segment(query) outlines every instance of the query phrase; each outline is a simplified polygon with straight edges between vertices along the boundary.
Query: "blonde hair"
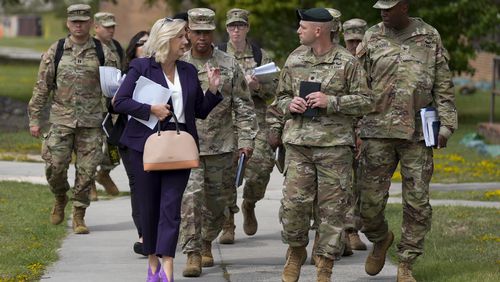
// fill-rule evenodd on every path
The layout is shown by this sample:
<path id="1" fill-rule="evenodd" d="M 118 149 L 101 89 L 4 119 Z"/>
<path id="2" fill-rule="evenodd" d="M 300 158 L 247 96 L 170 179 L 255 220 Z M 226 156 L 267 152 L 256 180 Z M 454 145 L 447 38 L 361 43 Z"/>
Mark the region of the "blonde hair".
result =
<path id="1" fill-rule="evenodd" d="M 163 18 L 156 21 L 152 28 L 148 39 L 144 46 L 144 53 L 146 57 L 155 57 L 155 61 L 160 63 L 166 60 L 170 51 L 170 40 L 178 35 L 185 28 L 186 22 L 181 19 L 177 19 Z"/>

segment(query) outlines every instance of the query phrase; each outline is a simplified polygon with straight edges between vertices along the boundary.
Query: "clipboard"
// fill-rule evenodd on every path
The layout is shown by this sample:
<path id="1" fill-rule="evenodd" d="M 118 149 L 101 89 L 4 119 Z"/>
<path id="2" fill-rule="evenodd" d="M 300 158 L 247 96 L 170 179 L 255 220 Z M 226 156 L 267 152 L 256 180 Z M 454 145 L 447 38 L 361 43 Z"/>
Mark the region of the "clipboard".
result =
<path id="1" fill-rule="evenodd" d="M 321 83 L 317 82 L 307 81 L 301 81 L 300 83 L 299 96 L 304 99 L 306 100 L 306 96 L 310 94 L 311 93 L 321 91 Z M 306 111 L 302 114 L 303 116 L 308 117 L 315 117 L 319 115 L 319 109 L 317 108 L 313 108 L 307 107 Z"/>
<path id="2" fill-rule="evenodd" d="M 237 188 L 242 185 L 244 177 L 244 173 L 246 165 L 245 158 L 246 160 L 246 157 L 244 153 L 242 153 L 239 158 L 238 162 L 236 178 L 235 183 L 236 188 Z"/>
<path id="3" fill-rule="evenodd" d="M 113 129 L 113 125 L 112 118 L 110 113 L 107 113 L 107 114 L 104 119 L 102 123 L 102 128 L 107 138 L 109 138 L 111 134 Z"/>
<path id="4" fill-rule="evenodd" d="M 275 153 L 275 164 L 280 173 L 282 173 L 284 172 L 285 162 L 285 149 L 283 145 L 281 145 L 277 147 Z"/>

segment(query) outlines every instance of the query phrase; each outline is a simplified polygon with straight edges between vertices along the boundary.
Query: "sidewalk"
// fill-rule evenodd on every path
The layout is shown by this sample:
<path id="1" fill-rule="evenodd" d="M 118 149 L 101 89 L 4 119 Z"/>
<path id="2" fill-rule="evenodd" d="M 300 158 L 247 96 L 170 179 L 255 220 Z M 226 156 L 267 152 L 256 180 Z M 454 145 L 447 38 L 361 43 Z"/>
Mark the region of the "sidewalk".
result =
<path id="1" fill-rule="evenodd" d="M 137 236 L 131 217 L 130 197 L 121 197 L 116 199 L 93 202 L 87 212 L 86 221 L 91 233 L 87 235 L 76 235 L 72 233 L 68 221 L 68 235 L 59 251 L 60 260 L 50 267 L 42 278 L 43 281 L 145 281 L 148 260 L 133 253 L 132 248 Z M 280 202 L 283 177 L 274 170 L 265 199 L 257 203 L 256 212 L 259 223 L 259 229 L 256 235 L 249 237 L 243 233 L 241 212 L 235 216 L 236 230 L 236 243 L 232 245 L 219 245 L 216 240 L 212 247 L 216 266 L 204 269 L 200 278 L 182 278 L 182 271 L 187 257 L 178 251 L 175 261 L 175 281 L 222 281 L 279 281 L 285 260 L 286 245 L 281 242 L 281 226 L 277 218 Z M 368 251 L 355 251 L 354 255 L 335 262 L 333 277 L 333 281 L 396 281 L 396 267 L 388 261 L 380 274 L 373 277 L 367 275 L 364 270 L 364 262 Z M 42 163 L 0 162 L 0 180 L 20 180 L 46 184 Z M 128 183 L 124 170 L 121 166 L 112 171 L 112 176 L 122 192 L 128 190 Z M 315 281 L 315 267 L 309 264 L 309 257 L 302 269 L 300 281 Z M 486 203 L 500 208 L 499 203 L 440 200 L 432 204 L 470 204 L 474 206 Z M 500 187 L 500 183 L 489 183 L 485 184 L 468 184 L 468 189 L 491 189 Z M 74 182 L 74 167 L 69 169 L 70 185 Z M 397 183 L 391 189 L 391 193 L 400 194 Z M 313 233 L 310 233 L 311 242 L 308 247 L 309 256 L 311 252 Z M 397 198 L 390 198 L 391 202 L 402 202 Z M 446 185 L 447 189 L 461 185 Z M 241 204 L 242 199 L 238 198 L 238 203 Z M 242 191 L 239 187 L 240 198 Z"/>

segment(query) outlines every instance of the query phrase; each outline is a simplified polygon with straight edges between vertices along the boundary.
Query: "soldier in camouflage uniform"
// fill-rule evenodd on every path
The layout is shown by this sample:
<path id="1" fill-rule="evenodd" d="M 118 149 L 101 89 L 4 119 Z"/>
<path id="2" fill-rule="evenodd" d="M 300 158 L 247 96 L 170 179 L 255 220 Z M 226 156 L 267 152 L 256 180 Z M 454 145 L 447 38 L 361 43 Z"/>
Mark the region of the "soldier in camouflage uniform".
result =
<path id="1" fill-rule="evenodd" d="M 41 133 L 40 124 L 41 111 L 49 98 L 50 92 L 54 91 L 51 101 L 50 120 L 51 127 L 48 133 L 44 136 L 42 151 L 42 156 L 46 163 L 46 176 L 51 190 L 55 196 L 55 203 L 51 213 L 50 220 L 52 224 L 60 224 L 64 219 L 64 209 L 68 200 L 66 193 L 70 188 L 67 178 L 67 171 L 74 151 L 76 158 L 76 178 L 73 190 L 73 231 L 78 234 L 85 234 L 89 232 L 84 221 L 85 210 L 89 205 L 89 192 L 100 157 L 99 150 L 102 145 L 101 124 L 104 110 L 99 80 L 99 63 L 95 44 L 89 33 L 92 24 L 90 6 L 82 4 L 68 6 L 67 26 L 71 34 L 65 39 L 62 56 L 58 66 L 56 75 L 54 62 L 57 42 L 51 45 L 47 52 L 43 54 L 39 70 L 37 82 L 34 88 L 32 97 L 28 106 L 30 132 L 32 136 L 39 137 Z M 103 46 L 106 65 L 116 67 L 116 58 L 107 47 Z"/>
<path id="2" fill-rule="evenodd" d="M 343 231 L 346 214 L 350 206 L 352 175 L 352 148 L 354 144 L 352 125 L 353 116 L 359 116 L 371 111 L 371 94 L 367 84 L 365 72 L 357 60 L 342 47 L 332 42 L 330 35 L 333 26 L 332 17 L 325 8 L 314 8 L 307 10 L 298 10 L 300 24 L 298 32 L 301 44 L 310 48 L 300 47 L 290 54 L 281 73 L 278 89 L 278 107 L 283 111 L 286 122 L 283 132 L 283 142 L 286 148 L 285 186 L 281 203 L 280 220 L 283 224 L 282 241 L 290 246 L 281 281 L 297 281 L 300 274 L 300 268 L 306 257 L 306 247 L 309 241 L 308 235 L 314 202 L 317 195 L 319 222 L 319 240 L 316 253 L 318 257 L 316 261 L 318 281 L 330 281 L 334 257 L 342 248 Z M 300 84 L 304 81 L 321 83 L 321 90 L 307 95 L 304 99 L 299 96 Z M 308 107 L 318 108 L 318 114 L 312 118 L 302 115 Z"/>
<path id="3" fill-rule="evenodd" d="M 358 47 L 357 54 L 367 73 L 374 94 L 375 104 L 375 112 L 365 116 L 360 122 L 360 135 L 363 141 L 361 148 L 362 154 L 358 174 L 358 183 L 361 194 L 361 205 L 362 231 L 375 246 L 365 262 L 365 271 L 371 275 L 376 275 L 384 267 L 386 252 L 395 237 L 389 229 L 384 214 L 391 178 L 398 164 L 401 164 L 403 208 L 402 236 L 397 248 L 397 254 L 400 263 L 398 269 L 398 281 L 415 281 L 410 268 L 418 256 L 422 254 L 425 234 L 430 230 L 432 209 L 429 203 L 429 184 L 433 171 L 433 149 L 424 145 L 421 120 L 419 110 L 425 107 L 433 106 L 437 109 L 441 124 L 439 131 L 437 148 L 445 147 L 448 139 L 457 126 L 457 115 L 454 99 L 453 85 L 448 64 L 448 56 L 437 30 L 420 19 L 408 17 L 409 0 L 386 0 L 377 2 L 373 7 L 381 10 L 382 22 L 368 29 L 361 43 Z"/>
<path id="4" fill-rule="evenodd" d="M 196 8 L 188 11 L 189 23 L 188 35 L 193 47 L 181 59 L 196 66 L 199 71 L 199 77 L 203 90 L 208 87 L 207 81 L 206 64 L 220 69 L 222 82 L 220 88 L 224 99 L 209 115 L 205 121 L 197 120 L 197 127 L 200 145 L 200 168 L 192 170 L 187 188 L 184 194 L 182 206 L 181 239 L 183 250 L 188 256 L 186 267 L 183 272 L 184 277 L 198 277 L 201 273 L 201 266 L 208 267 L 214 264 L 211 248 L 212 241 L 217 237 L 221 230 L 225 217 L 229 215 L 229 209 L 232 190 L 224 188 L 230 178 L 234 180 L 234 176 L 227 171 L 231 171 L 234 151 L 238 150 L 251 158 L 254 145 L 254 139 L 258 130 L 254 108 L 250 93 L 242 71 L 236 60 L 231 56 L 215 48 L 212 43 L 215 26 L 214 20 L 215 14 L 212 10 L 203 8 Z M 234 127 L 238 128 L 237 144 L 234 134 Z"/>
<path id="5" fill-rule="evenodd" d="M 267 126 L 265 122 L 265 115 L 267 107 L 266 101 L 270 100 L 274 98 L 277 81 L 273 81 L 260 83 L 256 77 L 252 75 L 253 69 L 258 66 L 272 62 L 271 58 L 267 52 L 256 45 L 247 40 L 247 34 L 250 28 L 249 23 L 249 12 L 242 9 L 234 8 L 227 12 L 226 28 L 229 38 L 225 49 L 227 53 L 235 57 L 238 63 L 242 68 L 251 93 L 255 108 L 259 129 L 255 141 L 255 148 L 251 160 L 249 161 L 245 171 L 245 184 L 243 190 L 243 197 L 242 210 L 244 218 L 243 226 L 244 232 L 248 235 L 255 235 L 258 225 L 255 215 L 254 210 L 256 202 L 263 198 L 267 187 L 274 164 L 273 152 L 267 141 Z M 233 204 L 229 218 L 225 222 L 222 234 L 219 240 L 220 243 L 230 244 L 234 243 L 234 212 L 238 210 L 236 204 L 236 189 L 231 189 L 234 191 L 232 200 Z M 255 48 L 259 48 L 260 54 L 260 60 L 254 57 Z M 230 188 L 234 188 L 234 182 L 228 184 Z"/>
<path id="6" fill-rule="evenodd" d="M 356 173 L 359 162 L 359 148 L 360 144 L 358 123 L 360 118 L 355 118 L 353 124 L 356 135 L 356 140 L 355 157 L 353 161 L 353 169 L 354 173 L 353 180 L 353 198 L 352 203 L 353 205 L 348 213 L 346 228 L 347 234 L 347 241 L 353 250 L 367 250 L 367 246 L 360 238 L 358 232 L 361 228 L 360 209 L 360 195 L 359 188 L 356 182 Z M 356 54 L 356 47 L 360 44 L 366 30 L 366 21 L 359 19 L 351 19 L 343 23 L 343 34 L 346 48 L 354 57 Z"/>
<path id="7" fill-rule="evenodd" d="M 94 21 L 95 37 L 109 48 L 118 60 L 117 65 L 119 69 L 122 69 L 123 63 L 123 50 L 119 42 L 113 39 L 116 23 L 114 15 L 112 13 L 104 12 L 99 12 L 94 15 Z M 118 165 L 119 161 L 118 149 L 117 146 L 110 145 L 108 142 L 103 142 L 104 146 L 100 168 L 97 172 L 96 177 L 96 181 L 103 186 L 108 194 L 114 196 L 119 194 L 118 188 L 109 175 L 110 171 Z M 98 200 L 95 183 L 93 181 L 91 188 L 90 195 L 90 199 L 94 201 Z M 116 154 L 117 158 L 113 160 L 110 157 L 110 151 Z M 117 116 L 113 115 L 113 122 L 116 122 Z M 111 99 L 107 98 L 106 104 L 109 105 Z M 103 135 L 105 141 L 107 136 Z"/>

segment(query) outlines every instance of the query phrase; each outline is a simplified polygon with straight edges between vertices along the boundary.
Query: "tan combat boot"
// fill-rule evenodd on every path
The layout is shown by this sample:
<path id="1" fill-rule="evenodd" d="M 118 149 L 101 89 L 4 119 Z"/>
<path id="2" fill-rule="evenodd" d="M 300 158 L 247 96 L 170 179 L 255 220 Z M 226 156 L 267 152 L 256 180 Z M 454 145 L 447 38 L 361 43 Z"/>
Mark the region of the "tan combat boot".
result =
<path id="1" fill-rule="evenodd" d="M 106 192 L 110 195 L 115 196 L 119 194 L 119 191 L 116 185 L 111 178 L 109 174 L 111 172 L 108 170 L 99 170 L 96 175 L 96 176 L 95 180 L 104 187 Z"/>
<path id="2" fill-rule="evenodd" d="M 187 254 L 187 259 L 186 266 L 183 271 L 183 276 L 186 277 L 198 277 L 201 275 L 202 269 L 201 263 L 202 257 L 201 259 L 201 254 L 197 252 L 191 252 Z"/>
<path id="3" fill-rule="evenodd" d="M 222 234 L 219 239 L 220 244 L 234 244 L 235 236 L 234 213 L 230 213 L 230 215 L 225 221 L 223 225 Z"/>
<path id="4" fill-rule="evenodd" d="M 214 266 L 214 261 L 213 256 L 211 251 L 212 245 L 210 241 L 203 240 L 202 246 L 201 259 L 201 265 L 204 267 L 210 267 Z"/>
<path id="5" fill-rule="evenodd" d="M 375 243 L 372 250 L 368 256 L 365 263 L 365 270 L 367 274 L 371 275 L 375 275 L 379 273 L 382 269 L 385 263 L 386 253 L 389 248 L 393 243 L 394 237 L 393 232 L 389 231 L 386 237 L 381 241 Z"/>
<path id="6" fill-rule="evenodd" d="M 72 222 L 73 230 L 75 234 L 88 234 L 89 230 L 85 224 L 84 218 L 85 214 L 86 208 L 77 207 L 73 207 L 73 218 Z"/>
<path id="7" fill-rule="evenodd" d="M 317 263 L 316 268 L 317 266 L 317 282 L 329 282 L 331 281 L 331 277 L 334 261 L 331 259 L 321 256 L 317 256 L 317 260 L 316 258 Z"/>
<path id="8" fill-rule="evenodd" d="M 348 236 L 351 248 L 354 250 L 367 250 L 367 247 L 365 243 L 361 240 L 359 236 L 358 231 L 354 230 L 348 232 Z"/>
<path id="9" fill-rule="evenodd" d="M 255 208 L 255 202 L 254 202 L 247 200 L 243 200 L 242 207 L 242 212 L 244 220 L 243 225 L 244 233 L 250 236 L 255 234 L 257 230 L 258 226 L 254 210 Z"/>
<path id="10" fill-rule="evenodd" d="M 349 238 L 350 237 L 346 234 L 348 233 L 344 231 L 344 248 L 342 256 L 347 257 L 345 256 L 350 256 L 354 254 L 352 250 Z"/>
<path id="11" fill-rule="evenodd" d="M 311 265 L 315 265 L 318 257 L 316 254 L 318 242 L 319 242 L 319 233 L 320 232 L 316 231 L 315 238 L 313 244 L 311 256 L 310 263 Z"/>
<path id="12" fill-rule="evenodd" d="M 90 187 L 89 200 L 92 201 L 98 201 L 98 197 L 96 188 L 95 181 L 92 181 L 92 185 L 91 183 Z"/>
<path id="13" fill-rule="evenodd" d="M 65 216 L 64 212 L 66 205 L 68 201 L 68 198 L 66 194 L 62 195 L 56 195 L 55 200 L 53 208 L 51 212 L 50 218 L 50 222 L 54 225 L 58 225 L 59 224 L 63 221 Z"/>
<path id="14" fill-rule="evenodd" d="M 411 264 L 407 263 L 399 263 L 398 267 L 397 276 L 397 282 L 416 282 L 416 280 L 412 275 L 412 268 Z"/>
<path id="15" fill-rule="evenodd" d="M 301 267 L 305 261 L 307 257 L 307 252 L 305 247 L 289 247 L 287 252 L 288 254 L 287 258 L 282 275 L 282 282 L 295 282 L 299 280 Z"/>

